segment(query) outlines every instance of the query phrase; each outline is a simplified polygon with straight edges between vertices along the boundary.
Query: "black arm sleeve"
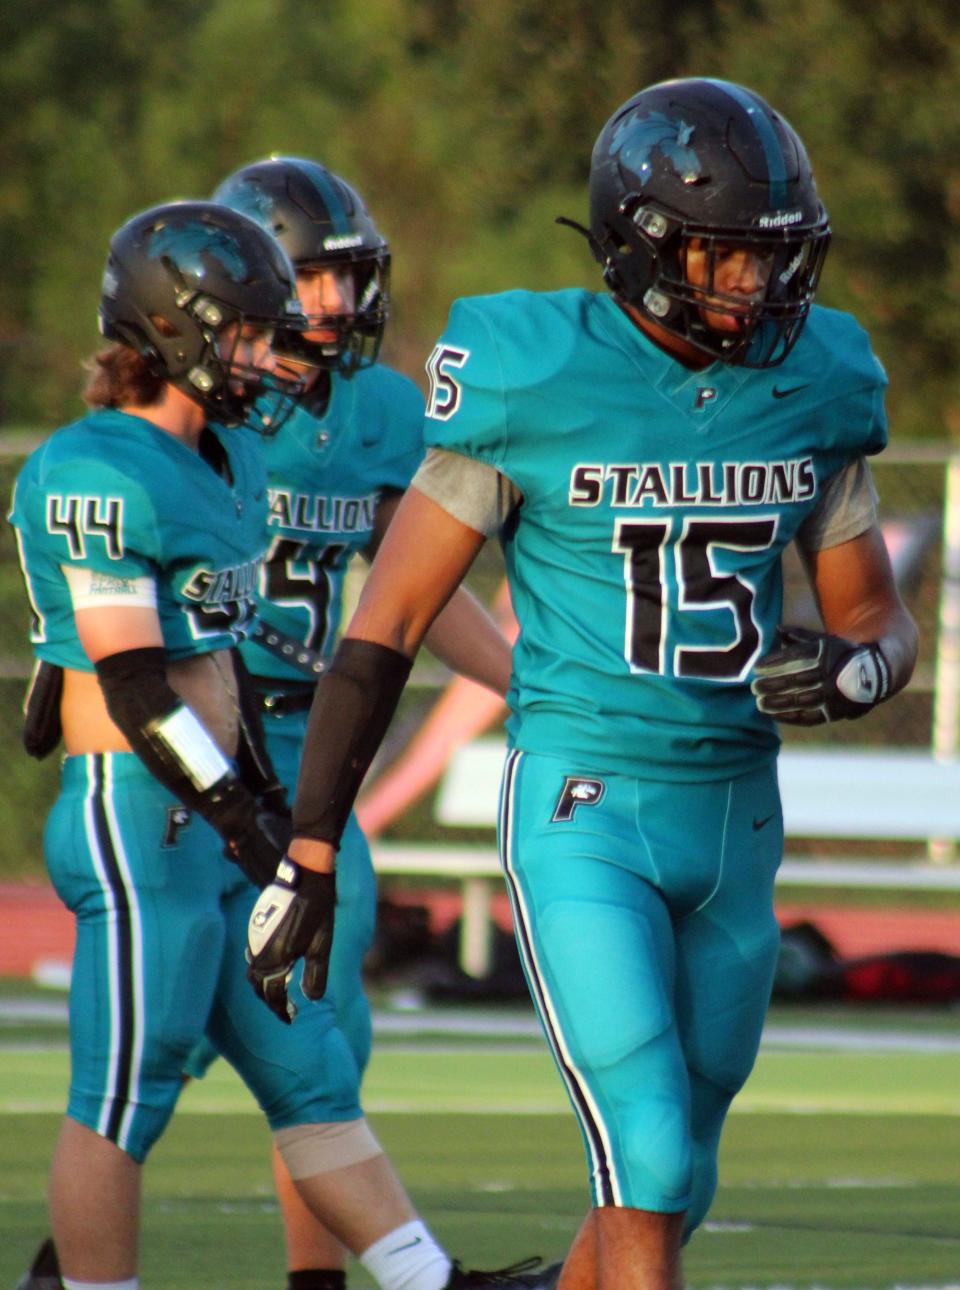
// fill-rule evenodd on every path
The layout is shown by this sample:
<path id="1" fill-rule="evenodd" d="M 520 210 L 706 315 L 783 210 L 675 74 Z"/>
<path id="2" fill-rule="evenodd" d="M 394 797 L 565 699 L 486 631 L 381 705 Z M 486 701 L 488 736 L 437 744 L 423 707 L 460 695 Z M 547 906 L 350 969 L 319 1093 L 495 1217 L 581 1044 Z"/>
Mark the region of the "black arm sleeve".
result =
<path id="1" fill-rule="evenodd" d="M 254 826 L 258 807 L 253 793 L 238 779 L 231 764 L 167 681 L 165 650 L 157 647 L 128 650 L 100 659 L 95 666 L 109 714 L 154 777 L 215 828 L 228 841 Z M 179 737 L 173 741 L 169 735 L 177 723 Z"/>
<path id="2" fill-rule="evenodd" d="M 343 638 L 328 669 L 318 683 L 310 713 L 293 811 L 293 835 L 327 841 L 337 848 L 360 786 L 393 716 L 412 667 L 412 660 L 399 652 L 372 642 Z"/>

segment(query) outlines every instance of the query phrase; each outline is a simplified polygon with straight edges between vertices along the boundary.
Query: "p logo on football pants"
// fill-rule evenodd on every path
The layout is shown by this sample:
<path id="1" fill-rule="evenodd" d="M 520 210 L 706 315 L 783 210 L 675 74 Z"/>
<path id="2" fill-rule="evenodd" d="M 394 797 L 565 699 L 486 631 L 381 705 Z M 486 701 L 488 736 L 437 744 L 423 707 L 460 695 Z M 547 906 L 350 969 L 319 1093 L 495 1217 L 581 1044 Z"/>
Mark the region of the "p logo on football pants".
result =
<path id="1" fill-rule="evenodd" d="M 166 823 L 163 840 L 161 846 L 165 848 L 175 847 L 179 841 L 181 830 L 189 824 L 191 819 L 191 811 L 184 806 L 172 806 L 167 809 Z"/>
<path id="2" fill-rule="evenodd" d="M 560 822 L 572 820 L 577 807 L 598 805 L 605 792 L 605 783 L 598 779 L 575 776 L 567 776 L 552 817 L 552 822 Z"/>

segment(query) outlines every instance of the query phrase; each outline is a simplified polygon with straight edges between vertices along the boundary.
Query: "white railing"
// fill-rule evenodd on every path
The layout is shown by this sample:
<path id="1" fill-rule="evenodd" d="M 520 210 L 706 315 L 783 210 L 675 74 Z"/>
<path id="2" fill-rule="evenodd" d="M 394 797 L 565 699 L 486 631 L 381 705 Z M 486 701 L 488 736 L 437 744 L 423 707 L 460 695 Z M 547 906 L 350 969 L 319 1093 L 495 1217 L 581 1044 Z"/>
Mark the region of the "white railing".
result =
<path id="1" fill-rule="evenodd" d="M 960 837 L 960 760 L 942 760 L 927 752 L 867 748 L 811 749 L 783 750 L 778 764 L 788 853 L 777 880 L 783 885 L 842 886 L 960 891 L 960 865 L 878 859 L 799 859 L 790 855 L 790 842 L 799 839 L 922 842 L 935 838 L 954 844 Z M 433 876 L 460 881 L 462 901 L 460 960 L 466 972 L 483 977 L 489 969 L 491 899 L 502 879 L 495 847 L 475 844 L 394 844 L 379 842 L 373 844 L 374 864 L 379 874 Z M 482 738 L 467 743 L 454 753 L 440 785 L 434 812 L 441 825 L 494 827 L 504 749 L 502 739 Z"/>

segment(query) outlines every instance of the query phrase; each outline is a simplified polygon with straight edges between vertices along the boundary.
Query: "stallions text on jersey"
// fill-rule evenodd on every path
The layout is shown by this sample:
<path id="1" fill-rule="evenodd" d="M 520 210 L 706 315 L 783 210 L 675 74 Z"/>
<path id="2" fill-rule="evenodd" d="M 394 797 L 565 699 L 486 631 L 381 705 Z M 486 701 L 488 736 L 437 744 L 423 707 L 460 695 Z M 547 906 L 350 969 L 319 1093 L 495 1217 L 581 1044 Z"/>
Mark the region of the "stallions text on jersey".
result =
<path id="1" fill-rule="evenodd" d="M 309 399 L 297 407 L 278 435 L 264 441 L 269 479 L 268 549 L 260 579 L 260 611 L 265 623 L 321 654 L 331 653 L 340 623 L 344 577 L 351 557 L 370 544 L 377 505 L 385 492 L 405 490 L 422 456 L 423 397 L 410 380 L 383 365 L 358 370 L 349 380 L 333 373 L 329 404 L 319 416 L 309 411 Z M 258 676 L 304 681 L 304 673 L 252 640 L 244 646 L 244 657 L 251 672 Z"/>
<path id="2" fill-rule="evenodd" d="M 524 499 L 501 533 L 514 604 L 522 629 L 515 652 L 509 735 L 517 748 L 561 755 L 586 770 L 634 773 L 671 780 L 718 779 L 746 772 L 774 756 L 779 742 L 774 723 L 759 712 L 749 688 L 753 664 L 771 646 L 782 608 L 781 555 L 832 475 L 858 457 L 881 451 L 886 441 L 883 371 L 859 325 L 848 315 L 815 306 L 795 347 L 782 366 L 759 370 L 716 362 L 699 371 L 686 368 L 647 338 L 609 295 L 573 289 L 540 294 L 518 291 L 458 301 L 428 365 L 432 386 L 425 430 L 426 443 L 487 462 L 511 480 Z"/>

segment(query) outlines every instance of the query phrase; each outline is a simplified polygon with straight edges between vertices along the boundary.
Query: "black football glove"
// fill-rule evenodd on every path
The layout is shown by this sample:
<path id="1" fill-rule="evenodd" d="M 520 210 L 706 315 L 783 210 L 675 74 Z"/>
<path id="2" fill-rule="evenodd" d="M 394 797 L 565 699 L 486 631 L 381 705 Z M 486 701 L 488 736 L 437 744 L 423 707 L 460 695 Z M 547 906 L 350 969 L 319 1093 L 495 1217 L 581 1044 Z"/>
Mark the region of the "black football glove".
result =
<path id="1" fill-rule="evenodd" d="M 860 718 L 889 695 L 890 669 L 878 643 L 856 644 L 840 637 L 799 628 L 781 627 L 775 645 L 755 666 L 752 687 L 759 710 L 782 722 L 804 726 L 816 725 L 834 720 Z"/>
<path id="2" fill-rule="evenodd" d="M 320 999 L 325 992 L 333 933 L 336 894 L 334 874 L 317 872 L 303 867 L 284 856 L 277 867 L 273 880 L 261 893 L 251 913 L 248 928 L 247 975 L 255 991 L 281 1020 L 289 1024 L 296 1014 L 296 1007 L 288 997 L 288 986 L 297 959 L 305 958 L 301 988 L 308 999 Z"/>
<path id="3" fill-rule="evenodd" d="M 275 803 L 282 809 L 274 809 L 274 803 L 267 798 L 258 798 L 256 814 L 245 826 L 235 831 L 227 841 L 224 851 L 225 856 L 240 867 L 246 875 L 261 890 L 273 881 L 278 865 L 284 855 L 292 834 L 292 820 L 284 801 Z"/>

